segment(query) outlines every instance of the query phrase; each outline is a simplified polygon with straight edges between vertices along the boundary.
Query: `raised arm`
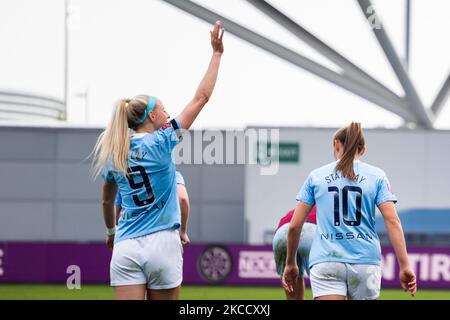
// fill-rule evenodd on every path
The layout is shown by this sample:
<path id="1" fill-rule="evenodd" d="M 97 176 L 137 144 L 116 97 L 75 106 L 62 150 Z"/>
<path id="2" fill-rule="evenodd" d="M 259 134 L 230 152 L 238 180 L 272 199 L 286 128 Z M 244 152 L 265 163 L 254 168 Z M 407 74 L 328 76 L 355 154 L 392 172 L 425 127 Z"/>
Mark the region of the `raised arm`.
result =
<path id="1" fill-rule="evenodd" d="M 220 21 L 217 21 L 211 33 L 211 43 L 213 50 L 213 54 L 206 72 L 198 87 L 194 97 L 187 105 L 178 117 L 178 119 L 183 129 L 189 129 L 200 112 L 211 96 L 216 83 L 220 62 L 224 49 L 222 40 L 224 32 Z"/>
<path id="2" fill-rule="evenodd" d="M 289 228 L 287 239 L 287 252 L 285 268 L 283 275 L 282 282 L 284 288 L 290 293 L 292 292 L 298 277 L 298 270 L 296 258 L 296 253 L 298 248 L 301 230 L 306 219 L 312 208 L 312 206 L 308 204 L 301 201 L 298 201 L 295 209 L 294 214 L 290 223 Z"/>
<path id="3" fill-rule="evenodd" d="M 417 289 L 416 277 L 413 271 L 411 270 L 407 253 L 406 244 L 402 227 L 394 203 L 390 201 L 386 201 L 378 207 L 382 214 L 390 240 L 396 254 L 400 269 L 400 279 L 402 287 L 405 291 L 407 290 L 414 296 Z"/>

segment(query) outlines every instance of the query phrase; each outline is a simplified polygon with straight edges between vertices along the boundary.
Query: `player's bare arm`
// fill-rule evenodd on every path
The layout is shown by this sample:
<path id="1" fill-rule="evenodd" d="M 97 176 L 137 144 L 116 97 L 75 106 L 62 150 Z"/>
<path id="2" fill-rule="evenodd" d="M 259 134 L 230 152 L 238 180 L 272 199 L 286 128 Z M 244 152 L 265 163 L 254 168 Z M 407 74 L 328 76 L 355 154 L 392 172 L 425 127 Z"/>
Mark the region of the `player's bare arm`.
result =
<path id="1" fill-rule="evenodd" d="M 287 250 L 286 263 L 285 270 L 283 274 L 282 281 L 283 286 L 289 293 L 293 292 L 296 283 L 298 279 L 298 275 L 299 273 L 297 265 L 296 256 L 296 251 L 298 247 L 302 227 L 308 215 L 312 208 L 312 206 L 303 202 L 299 201 L 296 206 L 293 217 L 290 223 L 288 234 L 287 243 Z"/>
<path id="2" fill-rule="evenodd" d="M 391 242 L 396 254 L 400 269 L 400 279 L 402 288 L 410 292 L 413 297 L 416 293 L 417 289 L 416 277 L 410 266 L 406 246 L 403 230 L 396 210 L 393 202 L 388 201 L 378 206 L 383 216 L 384 220 Z"/>
<path id="3" fill-rule="evenodd" d="M 210 61 L 209 66 L 204 76 L 197 89 L 193 99 L 190 101 L 179 116 L 178 119 L 183 129 L 189 129 L 200 112 L 209 100 L 214 89 L 218 75 L 218 72 L 222 55 L 224 50 L 223 41 L 224 29 L 223 29 L 220 21 L 217 21 L 211 33 L 211 45 L 213 50 L 213 54 Z"/>
<path id="4" fill-rule="evenodd" d="M 178 184 L 177 189 L 179 199 L 181 214 L 181 218 L 180 237 L 183 245 L 188 245 L 190 242 L 190 238 L 189 240 L 187 229 L 188 231 L 188 223 L 190 211 L 190 207 L 189 198 L 186 188 L 184 185 Z"/>
<path id="5" fill-rule="evenodd" d="M 115 212 L 115 199 L 118 189 L 117 184 L 112 184 L 104 182 L 102 188 L 102 201 L 103 215 L 105 224 L 108 231 L 107 232 L 106 243 L 109 249 L 113 249 L 114 242 L 116 221 Z"/>

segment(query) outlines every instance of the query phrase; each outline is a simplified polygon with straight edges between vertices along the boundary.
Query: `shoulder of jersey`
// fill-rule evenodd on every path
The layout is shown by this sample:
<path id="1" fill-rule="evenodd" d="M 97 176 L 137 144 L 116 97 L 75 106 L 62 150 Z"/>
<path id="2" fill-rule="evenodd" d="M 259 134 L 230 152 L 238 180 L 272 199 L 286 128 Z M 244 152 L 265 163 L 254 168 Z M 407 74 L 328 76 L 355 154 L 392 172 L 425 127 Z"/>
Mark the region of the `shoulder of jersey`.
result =
<path id="1" fill-rule="evenodd" d="M 360 162 L 361 165 L 364 166 L 365 170 L 369 171 L 373 174 L 377 176 L 384 176 L 385 174 L 385 173 L 382 169 L 364 162 Z"/>
<path id="2" fill-rule="evenodd" d="M 334 170 L 335 166 L 336 166 L 336 162 L 333 162 L 329 163 L 313 170 L 311 173 L 313 174 L 314 173 L 321 172 L 325 170 Z M 329 174 L 328 172 L 327 174 Z"/>

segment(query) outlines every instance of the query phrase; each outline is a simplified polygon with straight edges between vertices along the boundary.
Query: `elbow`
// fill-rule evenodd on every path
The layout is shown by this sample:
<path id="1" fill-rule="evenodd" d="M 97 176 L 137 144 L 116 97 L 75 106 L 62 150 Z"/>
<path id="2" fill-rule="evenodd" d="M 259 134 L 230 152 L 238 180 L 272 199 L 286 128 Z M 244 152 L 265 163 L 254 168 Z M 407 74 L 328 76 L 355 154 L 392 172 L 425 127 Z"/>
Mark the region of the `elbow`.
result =
<path id="1" fill-rule="evenodd" d="M 189 200 L 187 196 L 181 196 L 179 197 L 180 207 L 185 207 L 189 206 Z"/>
<path id="2" fill-rule="evenodd" d="M 292 232 L 295 233 L 300 233 L 301 229 L 301 226 L 299 225 L 295 225 L 297 224 L 290 223 L 289 228 L 289 232 L 292 233 Z"/>
<path id="3" fill-rule="evenodd" d="M 199 104 L 204 105 L 209 102 L 210 96 L 210 95 L 206 93 L 202 92 L 201 92 L 196 95 L 195 99 Z"/>
<path id="4" fill-rule="evenodd" d="M 384 222 L 387 227 L 397 227 L 401 226 L 401 224 L 400 220 L 398 216 L 392 216 L 394 217 L 385 218 Z"/>
<path id="5" fill-rule="evenodd" d="M 114 205 L 114 201 L 108 200 L 103 199 L 102 201 L 102 205 L 105 209 L 106 208 L 110 207 Z"/>

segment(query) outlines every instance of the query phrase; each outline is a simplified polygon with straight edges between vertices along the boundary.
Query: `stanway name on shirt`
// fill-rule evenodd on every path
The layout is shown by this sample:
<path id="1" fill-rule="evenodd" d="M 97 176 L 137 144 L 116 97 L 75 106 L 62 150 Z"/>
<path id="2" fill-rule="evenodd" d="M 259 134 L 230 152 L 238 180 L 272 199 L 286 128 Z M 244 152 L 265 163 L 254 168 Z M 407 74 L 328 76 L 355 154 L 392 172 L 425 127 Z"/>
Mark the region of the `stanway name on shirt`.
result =
<path id="1" fill-rule="evenodd" d="M 326 178 L 325 179 L 328 184 L 340 179 L 346 178 L 345 176 L 337 172 L 336 172 L 324 177 Z M 366 180 L 367 180 L 364 176 L 357 174 L 354 180 L 353 181 L 357 183 L 361 183 Z"/>
<path id="2" fill-rule="evenodd" d="M 321 233 L 320 239 L 323 240 L 361 240 L 359 239 L 366 240 L 373 240 L 373 238 L 370 234 L 366 233 L 362 233 L 358 232 L 359 233 L 350 232 L 346 232 L 348 233 Z"/>

